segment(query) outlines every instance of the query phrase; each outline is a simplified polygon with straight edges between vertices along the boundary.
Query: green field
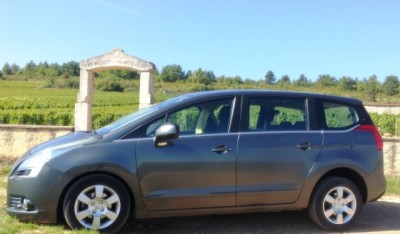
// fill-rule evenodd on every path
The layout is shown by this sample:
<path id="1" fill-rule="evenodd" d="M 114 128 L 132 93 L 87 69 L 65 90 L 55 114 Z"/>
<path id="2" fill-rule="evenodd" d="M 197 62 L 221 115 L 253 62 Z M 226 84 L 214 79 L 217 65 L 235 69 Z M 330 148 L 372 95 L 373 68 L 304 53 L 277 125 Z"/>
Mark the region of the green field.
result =
<path id="1" fill-rule="evenodd" d="M 74 108 L 78 92 L 78 89 L 58 88 L 42 88 L 46 85 L 44 80 L 31 80 L 27 81 L 5 80 L 0 80 L 0 124 L 52 125 L 67 126 L 73 126 L 74 122 Z M 93 112 L 93 128 L 96 129 L 116 120 L 138 109 L 139 103 L 139 94 L 138 90 L 127 91 L 123 92 L 113 92 L 96 90 L 94 95 Z M 164 82 L 156 82 L 155 87 L 155 102 L 159 102 L 168 98 L 184 93 L 195 91 L 198 84 L 194 84 L 181 81 L 172 83 Z M 382 115 L 370 114 L 375 123 L 379 128 L 382 134 L 389 135 L 399 135 L 400 131 L 399 116 L 384 114 Z M 244 83 L 235 85 L 217 82 L 209 85 L 209 89 L 279 89 L 283 87 L 275 85 L 268 85 L 259 83 L 249 84 Z M 336 90 L 330 90 L 326 88 L 317 89 L 319 93 L 336 94 Z M 139 86 L 139 80 L 131 80 L 125 85 L 135 87 Z M 313 92 L 313 90 L 296 90 L 299 91 L 309 91 Z M 337 95 L 347 95 L 342 92 Z"/>
<path id="2" fill-rule="evenodd" d="M 0 84 L 0 123 L 11 124 L 25 124 L 48 125 L 54 125 L 73 126 L 73 120 L 74 108 L 78 91 L 77 89 L 69 89 L 41 88 L 42 82 L 32 81 L 2 81 Z M 93 124 L 95 128 L 102 126 L 138 109 L 138 92 L 113 92 L 95 91 L 93 110 Z"/>

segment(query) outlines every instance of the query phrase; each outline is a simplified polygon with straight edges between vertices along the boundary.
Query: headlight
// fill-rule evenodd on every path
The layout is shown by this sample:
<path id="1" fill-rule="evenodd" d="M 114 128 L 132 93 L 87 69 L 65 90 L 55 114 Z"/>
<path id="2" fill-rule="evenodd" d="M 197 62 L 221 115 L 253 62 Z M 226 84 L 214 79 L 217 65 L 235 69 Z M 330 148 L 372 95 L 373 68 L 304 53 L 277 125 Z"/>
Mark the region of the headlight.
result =
<path id="1" fill-rule="evenodd" d="M 80 145 L 76 146 L 72 146 L 61 148 L 51 148 L 40 151 L 24 160 L 18 167 L 12 175 L 19 176 L 36 177 L 39 173 L 45 163 L 46 163 L 53 158 L 64 153 L 73 149 L 80 146 Z"/>

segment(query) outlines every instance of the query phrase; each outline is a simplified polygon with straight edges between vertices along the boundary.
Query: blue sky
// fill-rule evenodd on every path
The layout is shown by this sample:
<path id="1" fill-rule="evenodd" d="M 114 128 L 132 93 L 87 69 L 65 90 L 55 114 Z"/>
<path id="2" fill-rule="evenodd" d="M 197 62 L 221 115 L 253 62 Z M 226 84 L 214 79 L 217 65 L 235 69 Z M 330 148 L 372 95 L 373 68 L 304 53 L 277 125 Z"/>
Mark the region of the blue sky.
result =
<path id="1" fill-rule="evenodd" d="M 345 75 L 360 79 L 376 74 L 382 82 L 388 74 L 400 76 L 400 0 L 336 0 L 332 1 L 314 0 L 255 0 L 251 1 L 227 0 L 155 0 L 149 1 L 127 0 L 60 0 L 56 1 L 42 0 L 14 0 L 2 1 L 0 19 L 0 66 L 7 62 L 23 66 L 31 60 L 35 62 L 61 63 L 81 60 L 107 53 L 113 48 L 121 48 L 127 53 L 154 63 L 160 71 L 164 65 L 179 64 L 186 71 L 200 68 L 214 71 L 216 76 L 239 76 L 256 80 L 263 79 L 268 70 L 272 70 L 278 79 L 283 75 L 288 75 L 293 80 L 303 74 L 314 81 L 320 74 L 329 74 L 338 78 Z"/>

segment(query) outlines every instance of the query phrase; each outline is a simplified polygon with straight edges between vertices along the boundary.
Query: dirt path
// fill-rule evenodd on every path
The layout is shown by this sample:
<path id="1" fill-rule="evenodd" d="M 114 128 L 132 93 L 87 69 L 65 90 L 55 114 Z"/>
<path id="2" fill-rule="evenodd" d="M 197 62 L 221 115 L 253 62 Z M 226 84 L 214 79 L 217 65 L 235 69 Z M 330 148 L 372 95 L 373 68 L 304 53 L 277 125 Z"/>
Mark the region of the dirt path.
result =
<path id="1" fill-rule="evenodd" d="M 307 211 L 292 211 L 290 212 L 281 212 L 259 213 L 232 215 L 218 215 L 194 217 L 165 218 L 159 219 L 139 220 L 129 219 L 127 224 L 120 233 L 325 233 L 313 223 L 309 217 Z M 400 197 L 395 197 L 385 196 L 376 202 L 365 205 L 357 221 L 348 232 L 355 233 L 400 233 Z"/>

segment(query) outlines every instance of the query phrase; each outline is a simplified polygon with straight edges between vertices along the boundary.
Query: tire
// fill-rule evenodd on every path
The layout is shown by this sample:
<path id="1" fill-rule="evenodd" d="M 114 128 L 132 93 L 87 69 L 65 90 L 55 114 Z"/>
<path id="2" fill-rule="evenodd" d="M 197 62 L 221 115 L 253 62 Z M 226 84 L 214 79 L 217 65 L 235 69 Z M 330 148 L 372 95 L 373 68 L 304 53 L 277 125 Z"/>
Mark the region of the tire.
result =
<path id="1" fill-rule="evenodd" d="M 319 183 L 315 189 L 308 208 L 309 214 L 312 220 L 320 227 L 327 230 L 334 231 L 345 230 L 355 221 L 362 207 L 362 201 L 360 192 L 357 186 L 347 179 L 339 177 L 328 177 Z"/>
<path id="2" fill-rule="evenodd" d="M 125 223 L 130 213 L 130 202 L 129 195 L 126 189 L 119 181 L 112 177 L 100 174 L 95 174 L 84 177 L 76 181 L 70 188 L 66 194 L 63 206 L 64 217 L 68 225 L 73 229 L 90 229 L 97 230 L 101 232 L 115 232 L 121 228 Z"/>

